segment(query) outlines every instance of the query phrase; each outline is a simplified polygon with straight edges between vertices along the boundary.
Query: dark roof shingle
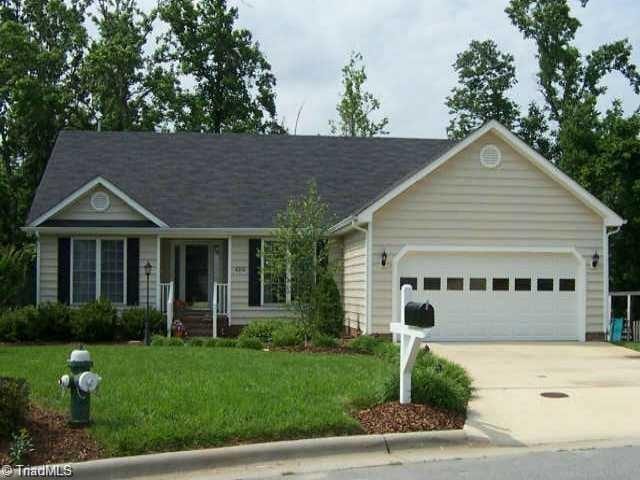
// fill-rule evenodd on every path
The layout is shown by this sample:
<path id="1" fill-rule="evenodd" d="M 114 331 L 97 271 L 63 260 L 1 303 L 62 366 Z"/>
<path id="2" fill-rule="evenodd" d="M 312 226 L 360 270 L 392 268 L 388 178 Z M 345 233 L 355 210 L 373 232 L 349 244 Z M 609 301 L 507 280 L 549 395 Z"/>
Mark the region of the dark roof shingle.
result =
<path id="1" fill-rule="evenodd" d="M 191 133 L 94 132 L 62 131 L 59 137 L 29 213 L 29 223 L 97 176 L 107 179 L 171 227 L 210 228 L 272 227 L 275 213 L 284 207 L 291 196 L 305 193 L 309 180 L 315 179 L 321 196 L 339 220 L 367 205 L 402 179 L 433 161 L 455 143 L 449 140 L 381 138 L 351 138 L 312 136 L 259 136 L 240 134 L 215 135 Z"/>

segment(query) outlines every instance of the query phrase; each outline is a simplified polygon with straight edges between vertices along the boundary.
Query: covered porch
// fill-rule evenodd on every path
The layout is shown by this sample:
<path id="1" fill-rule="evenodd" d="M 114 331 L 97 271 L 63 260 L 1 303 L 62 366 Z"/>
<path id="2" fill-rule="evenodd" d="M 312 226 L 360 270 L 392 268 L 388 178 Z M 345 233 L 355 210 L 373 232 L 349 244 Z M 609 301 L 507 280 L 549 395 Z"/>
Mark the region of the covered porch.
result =
<path id="1" fill-rule="evenodd" d="M 170 335 L 174 321 L 180 320 L 190 336 L 218 336 L 224 334 L 230 319 L 230 290 L 229 286 L 230 270 L 230 243 L 228 238 L 159 238 L 158 262 L 160 266 L 159 298 L 161 312 L 166 315 L 168 336 Z"/>

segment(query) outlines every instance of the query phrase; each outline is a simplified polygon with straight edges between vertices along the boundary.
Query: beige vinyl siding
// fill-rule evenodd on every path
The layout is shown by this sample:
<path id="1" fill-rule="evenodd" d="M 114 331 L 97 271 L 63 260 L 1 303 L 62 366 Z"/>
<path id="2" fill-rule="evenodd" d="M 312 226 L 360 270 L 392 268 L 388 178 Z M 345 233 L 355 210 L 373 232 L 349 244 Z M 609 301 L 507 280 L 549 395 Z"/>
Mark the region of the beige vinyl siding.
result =
<path id="1" fill-rule="evenodd" d="M 277 307 L 271 306 L 267 307 L 253 306 L 249 306 L 248 302 L 249 260 L 249 239 L 258 237 L 245 237 L 235 236 L 231 238 L 231 324 L 245 324 L 254 319 L 265 318 L 281 318 L 291 314 L 286 307 Z"/>
<path id="2" fill-rule="evenodd" d="M 387 332 L 391 316 L 391 259 L 403 245 L 487 246 L 574 247 L 583 255 L 587 265 L 586 332 L 602 332 L 604 309 L 603 261 L 595 270 L 590 267 L 591 257 L 596 250 L 602 255 L 603 220 L 557 183 L 495 136 L 487 134 L 376 212 L 373 218 L 373 258 L 377 260 L 385 249 L 389 256 L 388 266 L 383 268 L 374 260 L 372 302 L 374 332 Z M 496 145 L 502 150 L 502 162 L 498 168 L 492 169 L 482 167 L 479 160 L 479 150 L 488 142 Z"/>
<path id="3" fill-rule="evenodd" d="M 140 287 L 139 294 L 139 302 L 141 306 L 146 306 L 147 283 L 144 266 L 148 260 L 153 266 L 149 279 L 149 305 L 154 308 L 157 308 L 156 300 L 157 298 L 157 278 L 159 267 L 157 260 L 158 247 L 157 245 L 158 241 L 156 236 L 141 236 L 139 242 L 139 283 Z"/>
<path id="4" fill-rule="evenodd" d="M 82 196 L 70 205 L 66 207 L 52 218 L 59 220 L 145 220 L 145 217 L 133 209 L 122 200 L 112 193 L 100 187 L 96 187 Z M 91 196 L 98 191 L 102 191 L 108 195 L 110 199 L 110 207 L 104 212 L 95 211 L 91 205 Z"/>
<path id="5" fill-rule="evenodd" d="M 57 284 L 58 266 L 58 237 L 50 235 L 40 235 L 40 283 L 39 287 L 40 291 L 40 303 L 53 302 L 57 302 L 58 288 Z"/>
<path id="6" fill-rule="evenodd" d="M 345 314 L 345 324 L 352 328 L 359 328 L 363 331 L 366 327 L 366 237 L 364 232 L 354 231 L 344 235 L 343 246 L 343 273 L 342 277 L 343 293 L 343 302 Z"/>

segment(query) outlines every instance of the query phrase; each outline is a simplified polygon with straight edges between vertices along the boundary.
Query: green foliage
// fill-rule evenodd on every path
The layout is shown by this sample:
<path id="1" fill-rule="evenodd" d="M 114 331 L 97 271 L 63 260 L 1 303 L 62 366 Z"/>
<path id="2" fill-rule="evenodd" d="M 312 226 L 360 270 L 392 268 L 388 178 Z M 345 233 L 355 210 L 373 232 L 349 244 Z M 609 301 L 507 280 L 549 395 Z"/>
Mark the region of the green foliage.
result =
<path id="1" fill-rule="evenodd" d="M 337 106 L 338 120 L 329 122 L 332 135 L 369 137 L 377 135 L 385 135 L 389 133 L 385 129 L 388 123 L 388 118 L 384 117 L 379 121 L 371 120 L 370 115 L 380 109 L 380 101 L 369 92 L 364 90 L 363 86 L 367 79 L 362 54 L 352 51 L 349 63 L 342 68 L 343 75 L 342 84 L 344 88 L 340 101 Z"/>
<path id="2" fill-rule="evenodd" d="M 19 432 L 13 434 L 9 450 L 9 458 L 12 465 L 20 465 L 25 464 L 25 461 L 28 455 L 34 451 L 34 445 L 30 435 L 26 428 L 21 428 Z"/>
<path id="3" fill-rule="evenodd" d="M 285 322 L 282 320 L 273 320 L 270 319 L 266 320 L 256 320 L 251 322 L 243 328 L 239 335 L 239 339 L 248 338 L 257 338 L 263 343 L 271 343 L 273 339 L 273 332 L 280 327 Z"/>
<path id="4" fill-rule="evenodd" d="M 274 347 L 286 347 L 297 346 L 303 343 L 305 338 L 303 330 L 299 324 L 291 322 L 283 322 L 280 326 L 273 331 L 272 342 Z"/>
<path id="5" fill-rule="evenodd" d="M 109 341 L 113 340 L 116 329 L 117 321 L 117 312 L 111 302 L 105 299 L 100 299 L 96 301 L 84 304 L 77 309 L 72 310 L 71 319 L 71 328 L 74 338 L 84 342 L 105 341 Z"/>
<path id="6" fill-rule="evenodd" d="M 514 57 L 510 54 L 501 52 L 496 43 L 492 40 L 481 41 L 473 40 L 466 51 L 459 53 L 453 66 L 458 76 L 458 86 L 453 89 L 450 96 L 446 100 L 446 105 L 449 110 L 449 114 L 453 116 L 447 129 L 449 137 L 457 139 L 463 138 L 486 122 L 493 119 L 498 120 L 508 128 L 512 129 L 519 114 L 519 109 L 517 103 L 507 97 L 507 92 L 514 87 L 517 82 L 515 75 Z"/>
<path id="7" fill-rule="evenodd" d="M 27 270 L 30 266 L 34 258 L 34 252 L 32 246 L 26 246 L 20 249 L 12 245 L 0 245 L 0 311 L 4 309 L 17 306 L 19 302 L 19 296 L 25 287 L 25 283 L 27 276 Z"/>
<path id="8" fill-rule="evenodd" d="M 197 347 L 201 347 L 205 346 L 207 339 L 199 337 L 193 337 L 188 340 L 187 344 L 188 346 Z"/>
<path id="9" fill-rule="evenodd" d="M 167 346 L 167 337 L 166 337 L 162 335 L 153 335 L 151 338 L 151 346 Z"/>
<path id="10" fill-rule="evenodd" d="M 361 335 L 352 340 L 347 344 L 348 348 L 354 351 L 359 353 L 363 353 L 374 354 L 378 345 L 385 341 L 380 338 L 369 335 Z"/>
<path id="11" fill-rule="evenodd" d="M 313 304 L 314 316 L 314 330 L 320 333 L 335 337 L 340 336 L 344 328 L 344 312 L 340 293 L 334 277 L 331 275 L 324 274 L 318 281 L 314 290 Z"/>
<path id="12" fill-rule="evenodd" d="M 43 303 L 38 306 L 39 322 L 41 325 L 41 336 L 37 339 L 47 341 L 64 340 L 68 340 L 72 338 L 71 323 L 71 309 L 65 304 L 54 302 L 49 303 Z"/>
<path id="13" fill-rule="evenodd" d="M 259 350 L 263 350 L 263 344 L 259 338 L 251 337 L 242 337 L 237 339 L 237 348 L 241 348 Z"/>
<path id="14" fill-rule="evenodd" d="M 216 346 L 222 348 L 235 348 L 237 345 L 237 340 L 233 338 L 218 338 L 217 341 Z"/>
<path id="15" fill-rule="evenodd" d="M 0 439 L 9 439 L 25 422 L 29 406 L 29 384 L 22 378 L 0 377 Z"/>
<path id="16" fill-rule="evenodd" d="M 7 311 L 0 315 L 0 341 L 14 342 L 19 341 L 32 341 L 38 339 L 42 330 L 41 323 L 39 319 L 38 311 L 33 305 Z"/>
<path id="17" fill-rule="evenodd" d="M 180 347 L 185 346 L 185 343 L 183 339 L 178 337 L 169 337 L 171 338 L 166 338 L 165 345 L 171 347 Z"/>
<path id="18" fill-rule="evenodd" d="M 123 311 L 118 322 L 118 336 L 131 340 L 141 340 L 144 336 L 144 324 L 146 308 L 128 308 Z M 164 334 L 166 329 L 166 323 L 161 312 L 153 308 L 149 308 L 149 329 L 152 334 Z"/>
<path id="19" fill-rule="evenodd" d="M 195 86 L 192 90 L 181 90 L 176 97 L 172 120 L 178 130 L 217 132 L 283 133 L 283 128 L 276 123 L 275 88 L 276 81 L 269 64 L 249 31 L 235 25 L 238 15 L 237 7 L 228 7 L 226 0 L 163 0 L 158 7 L 159 18 L 168 24 L 169 29 L 160 39 L 160 49 L 156 59 L 176 65 L 178 73 L 194 78 Z"/>
<path id="20" fill-rule="evenodd" d="M 153 15 L 148 15 L 138 8 L 136 0 L 96 0 L 97 13 L 91 16 L 99 37 L 91 42 L 81 73 L 83 83 L 92 96 L 92 115 L 102 114 L 101 127 L 106 130 L 151 130 L 162 125 L 169 110 L 169 104 L 174 97 L 177 86 L 176 76 L 169 70 L 164 69 L 161 64 L 156 62 L 152 55 L 146 53 L 149 35 L 153 27 Z"/>
<path id="21" fill-rule="evenodd" d="M 430 353 L 422 351 L 418 356 L 412 374 L 412 402 L 426 404 L 458 412 L 465 412 L 472 393 L 472 381 L 464 369 L 460 366 Z M 399 396 L 400 378 L 399 370 L 396 368 L 384 383 L 381 392 L 381 401 L 389 401 L 398 400 Z"/>
<path id="22" fill-rule="evenodd" d="M 314 347 L 323 348 L 334 348 L 338 347 L 339 343 L 338 339 L 330 335 L 319 333 L 315 333 L 312 337 L 311 342 Z"/>

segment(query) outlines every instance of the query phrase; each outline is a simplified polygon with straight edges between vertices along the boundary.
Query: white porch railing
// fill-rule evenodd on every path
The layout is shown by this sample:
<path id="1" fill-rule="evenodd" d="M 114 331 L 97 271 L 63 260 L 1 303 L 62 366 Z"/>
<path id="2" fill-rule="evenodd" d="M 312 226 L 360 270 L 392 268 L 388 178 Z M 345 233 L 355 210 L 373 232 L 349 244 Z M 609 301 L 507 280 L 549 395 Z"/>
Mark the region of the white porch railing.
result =
<path id="1" fill-rule="evenodd" d="M 212 319 L 213 337 L 217 337 L 217 315 L 228 315 L 229 311 L 228 307 L 229 303 L 229 293 L 228 284 L 213 282 L 213 300 L 212 302 L 213 306 Z"/>
<path id="2" fill-rule="evenodd" d="M 163 315 L 166 315 L 167 335 L 169 338 L 171 335 L 171 329 L 173 321 L 174 313 L 174 299 L 175 301 L 174 281 L 166 283 L 160 283 L 160 299 L 161 311 Z"/>

